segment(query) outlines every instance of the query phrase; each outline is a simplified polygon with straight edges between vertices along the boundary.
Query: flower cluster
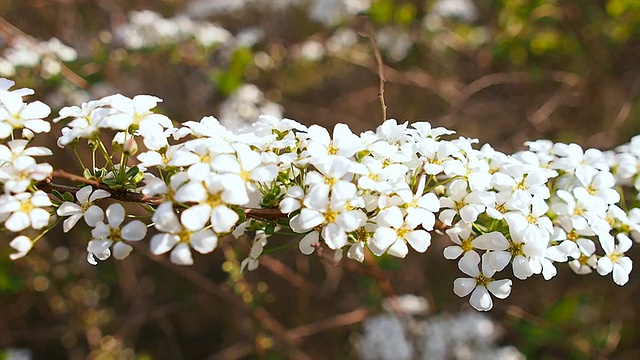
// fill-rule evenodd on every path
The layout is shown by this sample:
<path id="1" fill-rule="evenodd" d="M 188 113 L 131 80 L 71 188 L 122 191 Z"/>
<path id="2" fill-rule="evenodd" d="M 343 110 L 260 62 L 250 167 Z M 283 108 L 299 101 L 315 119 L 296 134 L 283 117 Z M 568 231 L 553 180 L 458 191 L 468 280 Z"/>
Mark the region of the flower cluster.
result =
<path id="1" fill-rule="evenodd" d="M 452 243 L 444 249 L 444 257 L 455 261 L 466 276 L 454 280 L 454 292 L 460 296 L 470 295 L 470 305 L 479 310 L 491 310 L 494 297 L 505 299 L 511 292 L 512 281 L 508 275 L 497 276 L 506 269 L 520 281 L 539 274 L 548 280 L 557 274 L 556 263 L 567 263 L 575 273 L 611 274 L 616 285 L 627 283 L 633 262 L 625 255 L 635 240 L 640 240 L 640 211 L 622 200 L 622 191 L 640 192 L 638 138 L 612 152 L 541 140 L 527 143 L 528 149 L 508 156 L 487 145 L 477 147 L 478 140 L 452 136 L 455 132 L 423 122 L 408 124 L 389 119 L 372 131 L 354 134 L 347 125 L 337 124 L 331 132 L 317 125 L 307 127 L 293 120 L 264 115 L 249 128 L 231 132 L 211 116 L 177 125 L 170 119 L 154 110 L 162 100 L 146 94 L 129 98 L 119 94 L 62 109 L 53 121 L 65 123 L 57 145 L 75 152 L 84 170 L 82 176 L 72 176 L 34 158 L 53 154 L 50 149 L 28 145 L 36 134 L 50 132 L 49 107 L 40 102 L 25 103 L 23 98 L 34 93 L 29 89 L 9 90 L 14 82 L 0 80 L 0 157 L 0 220 L 7 230 L 21 234 L 9 244 L 17 251 L 11 258 L 23 257 L 41 237 L 62 220 L 65 233 L 81 221 L 92 229 L 87 246 L 87 260 L 93 265 L 112 256 L 123 260 L 133 249 L 132 244 L 147 237 L 147 228 L 153 228 L 149 246 L 154 254 L 170 253 L 171 262 L 182 265 L 194 264 L 193 251 L 205 255 L 215 250 L 224 235 L 254 234 L 249 255 L 242 263 L 242 269 L 255 270 L 271 236 L 289 229 L 299 235 L 298 248 L 307 256 L 320 247 L 328 247 L 338 262 L 343 256 L 360 261 L 370 256 L 406 257 L 410 249 L 422 253 L 430 247 L 433 231 L 444 231 Z M 85 183 L 80 189 L 57 184 L 51 180 L 54 175 Z M 91 165 L 85 165 L 78 150 L 86 146 L 91 154 Z M 126 211 L 121 202 L 134 202 L 139 208 Z M 112 143 L 104 143 L 105 133 L 111 133 Z"/>
<path id="2" fill-rule="evenodd" d="M 26 37 L 21 36 L 15 38 L 8 48 L 5 48 L 3 57 L 0 57 L 0 75 L 5 76 L 11 76 L 15 75 L 17 68 L 26 67 L 31 68 L 40 65 L 42 77 L 46 79 L 59 74 L 62 69 L 62 63 L 74 61 L 78 58 L 76 50 L 64 44 L 58 38 L 53 38 L 47 41 L 38 42 Z"/>
<path id="3" fill-rule="evenodd" d="M 150 10 L 144 10 L 142 11 L 134 11 L 129 14 L 129 22 L 117 29 L 116 36 L 127 48 L 135 50 L 154 47 L 167 44 L 173 44 L 191 38 L 195 38 L 199 44 L 207 47 L 225 43 L 233 38 L 231 33 L 218 25 L 206 22 L 197 22 L 188 17 L 183 15 L 172 18 L 165 18 L 160 14 Z"/>

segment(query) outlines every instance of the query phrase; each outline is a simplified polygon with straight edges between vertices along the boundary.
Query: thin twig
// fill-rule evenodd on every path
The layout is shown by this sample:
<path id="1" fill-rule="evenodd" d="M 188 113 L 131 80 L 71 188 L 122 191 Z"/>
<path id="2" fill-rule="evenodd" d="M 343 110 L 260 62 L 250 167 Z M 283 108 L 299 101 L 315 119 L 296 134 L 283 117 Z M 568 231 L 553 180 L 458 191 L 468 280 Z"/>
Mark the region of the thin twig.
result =
<path id="1" fill-rule="evenodd" d="M 224 289 L 205 276 L 190 268 L 177 266 L 171 263 L 163 257 L 151 255 L 146 251 L 140 251 L 142 254 L 166 268 L 173 271 L 201 289 L 209 294 L 223 298 L 231 305 L 251 314 L 253 318 L 259 322 L 263 329 L 267 330 L 290 346 L 295 349 L 299 358 L 310 359 L 312 358 L 305 354 L 296 346 L 295 340 L 283 325 L 267 311 L 263 308 L 259 307 L 253 308 L 248 308 L 242 299 Z"/>
<path id="2" fill-rule="evenodd" d="M 373 258 L 365 256 L 365 266 L 355 269 L 358 271 L 363 272 L 374 279 L 377 283 L 385 297 L 389 298 L 392 310 L 401 322 L 406 336 L 411 342 L 414 351 L 413 358 L 422 358 L 423 350 L 420 339 L 420 333 L 410 315 L 408 315 L 400 305 L 397 295 L 391 282 L 385 272 Z"/>
<path id="3" fill-rule="evenodd" d="M 386 80 L 384 74 L 384 65 L 380 50 L 376 40 L 375 32 L 371 23 L 367 23 L 367 28 L 365 36 L 369 38 L 371 46 L 374 52 L 374 55 L 376 60 L 378 77 L 379 77 L 379 94 L 378 94 L 380 101 L 383 119 L 383 122 L 387 120 L 387 106 L 385 102 L 385 84 Z"/>
<path id="4" fill-rule="evenodd" d="M 278 260 L 266 255 L 260 255 L 260 265 L 263 266 L 287 281 L 294 286 L 311 295 L 322 296 L 323 290 L 308 281 L 302 276 L 298 274 Z"/>
<path id="5" fill-rule="evenodd" d="M 325 331 L 340 327 L 359 323 L 365 319 L 370 314 L 370 310 L 364 306 L 347 313 L 339 314 L 329 318 L 323 319 L 314 323 L 300 326 L 290 330 L 289 333 L 291 337 L 294 341 L 299 341 L 305 338 L 316 334 Z"/>
<path id="6" fill-rule="evenodd" d="M 299 326 L 288 331 L 291 337 L 294 341 L 299 342 L 309 337 L 325 331 L 331 330 L 340 327 L 356 324 L 361 322 L 370 314 L 370 310 L 364 307 L 360 307 L 352 311 L 341 314 L 312 323 Z M 244 341 L 230 346 L 214 355 L 207 358 L 211 360 L 218 359 L 234 359 L 243 358 L 251 354 L 253 350 L 253 346 L 249 341 Z"/>
<path id="7" fill-rule="evenodd" d="M 129 202 L 140 203 L 158 206 L 167 200 L 162 197 L 145 195 L 140 193 L 124 190 L 115 190 L 110 188 L 102 183 L 73 174 L 66 171 L 57 169 L 53 171 L 52 176 L 90 185 L 97 189 L 101 189 L 107 191 L 111 194 L 111 198 L 123 202 Z M 245 215 L 249 218 L 265 220 L 270 220 L 286 218 L 287 214 L 282 213 L 279 209 L 251 208 L 244 208 Z M 51 194 L 54 190 L 62 193 L 69 192 L 74 196 L 79 189 L 78 187 L 54 183 L 50 177 L 37 184 L 37 188 Z"/>

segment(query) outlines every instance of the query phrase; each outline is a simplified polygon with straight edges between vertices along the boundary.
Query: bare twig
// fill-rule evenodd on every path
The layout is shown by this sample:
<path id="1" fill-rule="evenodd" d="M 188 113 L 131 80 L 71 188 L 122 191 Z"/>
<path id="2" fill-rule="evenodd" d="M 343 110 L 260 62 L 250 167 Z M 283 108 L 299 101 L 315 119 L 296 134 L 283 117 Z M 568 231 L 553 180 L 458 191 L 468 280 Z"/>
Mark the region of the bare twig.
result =
<path id="1" fill-rule="evenodd" d="M 413 357 L 416 358 L 423 358 L 423 349 L 420 340 L 419 330 L 417 329 L 413 320 L 404 310 L 400 305 L 397 295 L 391 282 L 384 271 L 380 267 L 378 263 L 373 258 L 365 256 L 365 266 L 356 269 L 356 271 L 364 272 L 367 275 L 373 278 L 377 283 L 385 297 L 389 298 L 392 310 L 401 322 L 406 336 L 411 341 L 414 352 Z"/>
<path id="2" fill-rule="evenodd" d="M 220 297 L 226 300 L 229 304 L 238 308 L 245 312 L 249 312 L 255 320 L 259 322 L 262 328 L 270 332 L 296 350 L 298 357 L 302 359 L 311 359 L 308 355 L 304 354 L 300 349 L 296 347 L 296 341 L 283 325 L 268 312 L 263 308 L 259 307 L 253 308 L 248 308 L 242 299 L 219 286 L 205 276 L 190 268 L 177 266 L 171 263 L 163 257 L 151 255 L 146 251 L 139 251 L 150 259 L 173 271 L 209 294 Z"/>
<path id="3" fill-rule="evenodd" d="M 294 341 L 299 341 L 307 337 L 317 334 L 317 333 L 348 325 L 356 324 L 362 321 L 370 314 L 370 310 L 365 307 L 361 307 L 350 312 L 337 315 L 329 318 L 323 319 L 317 322 L 300 326 L 290 330 L 289 333 L 291 337 Z"/>
<path id="4" fill-rule="evenodd" d="M 340 327 L 356 324 L 362 322 L 370 313 L 369 308 L 361 307 L 349 312 L 336 315 L 332 317 L 326 318 L 319 321 L 294 328 L 288 331 L 291 337 L 294 341 L 299 342 L 313 335 Z M 253 350 L 252 343 L 245 341 L 232 345 L 207 359 L 234 359 L 243 358 L 251 354 Z"/>
<path id="5" fill-rule="evenodd" d="M 387 120 L 387 106 L 385 102 L 385 88 L 384 88 L 386 80 L 384 74 L 384 65 L 379 47 L 376 40 L 375 32 L 371 23 L 367 23 L 367 29 L 365 35 L 370 41 L 371 46 L 373 50 L 376 61 L 377 67 L 377 72 L 379 79 L 379 94 L 378 94 L 380 101 L 383 119 L 383 122 Z"/>
<path id="6" fill-rule="evenodd" d="M 414 86 L 429 90 L 451 105 L 455 104 L 459 99 L 461 95 L 459 89 L 460 85 L 451 80 L 444 80 L 438 79 L 421 70 L 397 70 L 384 64 L 383 68 L 386 81 L 398 84 Z M 374 73 L 378 73 L 377 64 L 362 53 L 356 50 L 350 50 L 347 54 L 343 55 L 339 54 L 331 54 L 336 58 L 364 68 Z"/>
<path id="7" fill-rule="evenodd" d="M 296 287 L 311 295 L 321 296 L 324 291 L 311 283 L 281 262 L 267 255 L 260 255 L 260 265 L 263 266 L 284 279 Z"/>

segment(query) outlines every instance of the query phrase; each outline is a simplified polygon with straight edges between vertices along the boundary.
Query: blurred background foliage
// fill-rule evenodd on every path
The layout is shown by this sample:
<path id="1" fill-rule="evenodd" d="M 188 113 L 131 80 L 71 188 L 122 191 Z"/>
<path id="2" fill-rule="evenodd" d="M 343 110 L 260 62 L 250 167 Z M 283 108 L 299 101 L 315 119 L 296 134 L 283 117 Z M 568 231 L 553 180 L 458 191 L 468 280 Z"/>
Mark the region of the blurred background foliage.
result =
<path id="1" fill-rule="evenodd" d="M 214 114 L 230 127 L 241 127 L 263 112 L 330 127 L 339 122 L 348 123 L 355 132 L 373 129 L 383 121 L 379 101 L 379 76 L 371 38 L 383 54 L 387 115 L 401 121 L 428 120 L 506 152 L 518 151 L 526 140 L 545 138 L 609 150 L 640 132 L 640 2 L 634 0 L 314 0 L 97 0 L 4 0 L 0 2 L 0 33 L 5 50 L 0 61 L 0 74 L 36 91 L 36 97 L 57 108 L 118 92 L 130 96 L 142 93 L 163 97 L 161 110 L 178 123 Z M 211 255 L 197 257 L 195 267 L 180 268 L 140 247 L 125 261 L 110 260 L 92 268 L 84 259 L 89 232 L 51 234 L 24 259 L 10 263 L 6 245 L 0 253 L 0 350 L 0 358 L 81 359 L 315 358 L 356 359 L 361 320 L 379 310 L 382 299 L 393 294 L 414 294 L 426 298 L 432 313 L 455 313 L 468 308 L 467 300 L 454 296 L 451 283 L 459 274 L 455 263 L 443 261 L 441 253 L 448 240 L 437 236 L 427 254 L 360 264 L 348 260 L 335 265 L 327 255 L 304 256 L 297 251 L 296 238 L 287 235 L 272 243 L 256 272 L 239 273 L 239 262 L 248 254 L 249 240 L 227 240 Z M 579 277 L 563 267 L 558 276 L 548 283 L 539 278 L 514 283 L 512 296 L 498 303 L 490 316 L 505 330 L 502 340 L 532 359 L 638 359 L 640 279 L 635 271 L 624 289 L 596 275 Z M 75 170 L 62 152 L 52 163 Z M 55 37 L 76 53 L 61 45 L 40 43 Z"/>

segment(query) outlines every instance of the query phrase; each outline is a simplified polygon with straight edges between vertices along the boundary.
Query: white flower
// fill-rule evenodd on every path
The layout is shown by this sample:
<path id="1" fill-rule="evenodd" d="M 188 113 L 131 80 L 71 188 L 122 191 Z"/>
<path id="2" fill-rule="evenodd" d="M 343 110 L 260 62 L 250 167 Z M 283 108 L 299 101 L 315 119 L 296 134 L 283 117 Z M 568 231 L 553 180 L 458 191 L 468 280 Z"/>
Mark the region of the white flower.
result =
<path id="1" fill-rule="evenodd" d="M 160 205 L 152 217 L 156 228 L 160 233 L 153 236 L 150 244 L 152 253 L 158 255 L 171 251 L 170 260 L 174 263 L 180 265 L 193 265 L 193 260 L 190 247 L 202 254 L 206 254 L 214 250 L 217 246 L 218 238 L 216 234 L 210 229 L 199 230 L 194 232 L 187 229 L 183 226 L 174 212 L 172 202 L 167 202 Z"/>
<path id="2" fill-rule="evenodd" d="M 279 204 L 280 211 L 286 214 L 290 213 L 301 208 L 301 202 L 304 197 L 304 190 L 300 186 L 296 185 L 291 187 L 286 190 L 286 197 L 283 198 Z"/>
<path id="3" fill-rule="evenodd" d="M 350 175 L 351 163 L 352 162 L 343 157 L 336 156 L 328 158 L 317 166 L 318 171 L 308 171 L 304 180 L 304 184 L 325 193 L 331 192 L 332 197 L 337 201 L 345 201 L 353 198 L 357 190 L 356 185 L 345 179 Z"/>
<path id="4" fill-rule="evenodd" d="M 449 186 L 450 197 L 441 197 L 440 202 L 442 210 L 439 216 L 440 221 L 447 225 L 451 225 L 456 214 L 459 214 L 461 218 L 464 222 L 471 223 L 475 222 L 480 214 L 484 211 L 486 207 L 482 202 L 482 198 L 481 193 L 476 191 L 469 193 L 467 190 L 467 181 L 460 179 L 456 179 Z"/>
<path id="5" fill-rule="evenodd" d="M 606 216 L 607 206 L 603 200 L 598 197 L 590 196 L 585 188 L 581 187 L 573 188 L 573 195 L 567 191 L 557 190 L 556 195 L 565 202 L 558 202 L 552 205 L 551 210 L 555 212 L 557 215 L 569 217 L 573 228 L 578 231 L 584 231 L 591 230 L 589 225 Z M 608 232 L 609 228 L 604 231 Z"/>
<path id="6" fill-rule="evenodd" d="M 9 244 L 12 248 L 16 250 L 17 252 L 9 255 L 10 259 L 13 260 L 23 257 L 29 252 L 33 245 L 31 239 L 23 235 L 21 235 L 14 238 Z"/>
<path id="7" fill-rule="evenodd" d="M 47 194 L 40 190 L 33 193 L 21 193 L 14 195 L 4 195 L 0 196 L 0 214 L 10 214 L 5 223 L 5 227 L 12 232 L 18 232 L 30 227 L 37 230 L 43 228 L 48 224 L 50 217 L 49 212 L 41 207 L 53 206 Z"/>
<path id="8" fill-rule="evenodd" d="M 30 185 L 35 181 L 41 181 L 50 176 L 53 170 L 52 166 L 46 163 L 38 164 L 35 159 L 29 156 L 19 156 L 19 157 L 10 162 L 5 162 L 0 168 L 0 182 L 4 182 L 4 189 L 6 193 L 20 193 L 25 192 Z"/>
<path id="9" fill-rule="evenodd" d="M 51 150 L 45 147 L 31 147 L 27 148 L 28 141 L 23 139 L 16 140 L 8 141 L 8 147 L 4 145 L 0 145 L 0 163 L 5 162 L 11 162 L 24 156 L 30 157 L 35 156 L 48 156 L 54 154 Z"/>
<path id="10" fill-rule="evenodd" d="M 144 140 L 144 144 L 150 150 L 157 150 L 167 145 L 167 136 L 163 129 L 174 128 L 170 119 L 164 115 L 154 113 L 149 111 L 156 106 L 163 99 L 148 95 L 138 95 L 131 99 L 120 94 L 116 94 L 101 100 L 117 111 L 108 115 L 100 122 L 99 127 L 105 127 L 117 130 L 127 131 L 128 130 L 137 130 Z"/>
<path id="11" fill-rule="evenodd" d="M 471 294 L 469 302 L 476 310 L 487 311 L 493 307 L 493 303 L 490 293 L 500 299 L 504 299 L 510 295 L 512 282 L 510 279 L 496 280 L 492 278 L 495 272 L 493 268 L 485 265 L 486 261 L 482 260 L 482 271 L 479 270 L 480 256 L 474 252 L 467 252 L 469 261 L 460 262 L 459 265 L 461 271 L 471 278 L 457 278 L 454 282 L 454 293 L 461 297 Z"/>
<path id="12" fill-rule="evenodd" d="M 544 242 L 549 240 L 551 234 L 553 234 L 553 225 L 550 219 L 545 215 L 549 208 L 544 199 L 535 195 L 529 204 L 521 211 L 510 212 L 505 215 L 506 220 L 509 225 L 511 233 L 515 232 L 523 234 L 522 237 L 527 242 Z"/>
<path id="13" fill-rule="evenodd" d="M 115 258 L 121 260 L 127 257 L 132 250 L 131 245 L 125 243 L 125 241 L 138 241 L 142 239 L 146 236 L 146 225 L 142 222 L 138 220 L 132 221 L 121 227 L 126 214 L 123 206 L 118 203 L 114 203 L 107 208 L 106 213 L 108 224 L 106 224 L 101 220 L 97 222 L 95 227 L 91 232 L 93 239 L 89 243 L 87 248 L 88 252 L 101 260 L 107 259 L 111 254 L 110 248 L 113 244 L 113 254 Z"/>
<path id="14" fill-rule="evenodd" d="M 24 103 L 21 95 L 14 92 L 1 91 L 0 94 L 0 102 L 3 106 L 0 109 L 0 138 L 7 138 L 11 134 L 12 130 L 25 128 L 35 133 L 49 132 L 52 129 L 50 123 L 44 120 L 50 113 L 51 109 L 44 103 L 37 101 L 27 104 Z"/>
<path id="15" fill-rule="evenodd" d="M 57 145 L 62 148 L 80 138 L 92 139 L 99 135 L 99 127 L 101 123 L 114 110 L 102 107 L 107 104 L 101 99 L 82 103 L 81 107 L 75 106 L 66 107 L 60 110 L 59 116 L 52 121 L 57 122 L 66 118 L 73 118 L 62 131 L 62 136 L 58 138 Z"/>
<path id="16" fill-rule="evenodd" d="M 407 205 L 407 222 L 421 224 L 423 229 L 429 231 L 433 230 L 435 223 L 435 217 L 434 212 L 438 211 L 440 207 L 440 202 L 435 194 L 431 193 L 423 194 L 426 180 L 426 175 L 422 175 L 419 181 L 415 194 L 408 193 L 403 199 Z"/>
<path id="17" fill-rule="evenodd" d="M 601 275 L 606 275 L 612 272 L 614 281 L 617 285 L 623 286 L 628 282 L 630 273 L 632 269 L 632 260 L 624 255 L 632 246 L 632 241 L 626 234 L 618 234 L 616 238 L 618 240 L 618 244 L 614 246 L 614 238 L 611 236 L 600 238 L 601 245 L 606 254 L 606 255 L 598 259 L 597 266 L 598 273 Z"/>
<path id="18" fill-rule="evenodd" d="M 351 157 L 360 150 L 364 149 L 364 145 L 358 136 L 352 133 L 347 124 L 338 124 L 334 126 L 333 134 L 333 138 L 330 137 L 328 131 L 324 128 L 317 125 L 313 125 L 308 128 L 307 134 L 309 142 L 307 146 L 307 152 L 314 162 L 318 163 L 323 161 L 329 156 L 341 156 L 347 158 Z"/>
<path id="19" fill-rule="evenodd" d="M 253 271 L 258 268 L 259 264 L 258 258 L 262 253 L 267 243 L 268 236 L 264 232 L 260 230 L 256 232 L 253 244 L 250 251 L 249 256 L 242 261 L 240 271 L 242 272 L 246 269 Z"/>
<path id="20" fill-rule="evenodd" d="M 308 193 L 304 200 L 305 207 L 301 210 L 299 214 L 293 217 L 290 222 L 292 230 L 299 233 L 304 233 L 318 226 L 322 225 L 321 235 L 329 247 L 334 250 L 340 249 L 346 245 L 347 241 L 347 233 L 355 230 L 364 225 L 367 216 L 359 209 L 349 210 L 349 202 L 339 199 L 333 193 L 330 197 L 326 187 L 317 187 Z M 309 246 L 316 242 L 311 234 L 306 235 L 300 243 L 302 253 L 314 251 Z"/>
<path id="21" fill-rule="evenodd" d="M 182 212 L 180 217 L 183 225 L 188 229 L 192 231 L 203 229 L 209 220 L 215 233 L 223 233 L 230 232 L 239 219 L 239 215 L 228 206 L 234 199 L 233 187 L 228 179 L 228 175 L 218 175 L 210 173 L 204 182 L 199 182 L 191 181 L 179 188 L 174 199 L 181 202 L 196 202 L 199 204 L 191 206 Z"/>
<path id="22" fill-rule="evenodd" d="M 104 216 L 103 210 L 98 206 L 93 204 L 96 200 L 110 197 L 110 193 L 101 189 L 93 190 L 92 186 L 88 185 L 80 189 L 75 193 L 79 204 L 68 202 L 66 201 L 61 204 L 57 211 L 58 216 L 70 216 L 63 223 L 63 231 L 67 232 L 73 228 L 80 218 L 84 218 L 86 224 L 94 228 L 98 222 L 103 220 Z"/>
<path id="23" fill-rule="evenodd" d="M 420 220 L 415 218 L 411 219 L 408 217 L 405 219 L 401 211 L 396 205 L 380 212 L 376 217 L 376 222 L 379 226 L 375 231 L 373 238 L 369 243 L 369 247 L 375 255 L 379 256 L 386 252 L 394 256 L 404 258 L 408 252 L 407 242 L 418 252 L 425 252 L 431 243 L 431 236 L 426 230 L 416 230 Z"/>
<path id="24" fill-rule="evenodd" d="M 451 159 L 461 157 L 460 149 L 452 143 L 448 141 L 438 141 L 432 138 L 423 138 L 425 139 L 420 139 L 416 145 L 416 149 L 418 154 L 422 155 L 421 159 L 423 163 L 423 168 L 427 174 L 436 175 L 444 172 L 444 168 L 442 164 L 446 161 Z"/>
<path id="25" fill-rule="evenodd" d="M 446 233 L 449 237 L 456 245 L 451 245 L 446 247 L 443 252 L 446 259 L 452 260 L 456 259 L 465 253 L 474 249 L 472 242 L 474 238 L 472 235 L 472 224 L 463 222 L 459 222 L 452 228 L 446 230 Z"/>
<path id="26" fill-rule="evenodd" d="M 588 193 L 595 197 L 602 199 L 607 204 L 613 204 L 620 201 L 620 194 L 613 188 L 615 185 L 615 177 L 608 171 L 600 171 L 597 169 L 590 166 L 580 166 L 575 170 L 575 175 L 583 186 L 587 189 Z"/>

